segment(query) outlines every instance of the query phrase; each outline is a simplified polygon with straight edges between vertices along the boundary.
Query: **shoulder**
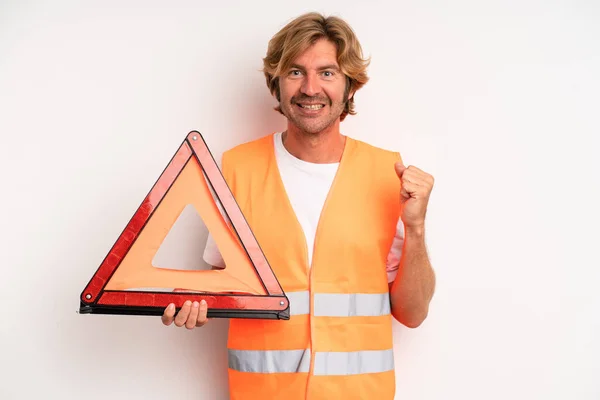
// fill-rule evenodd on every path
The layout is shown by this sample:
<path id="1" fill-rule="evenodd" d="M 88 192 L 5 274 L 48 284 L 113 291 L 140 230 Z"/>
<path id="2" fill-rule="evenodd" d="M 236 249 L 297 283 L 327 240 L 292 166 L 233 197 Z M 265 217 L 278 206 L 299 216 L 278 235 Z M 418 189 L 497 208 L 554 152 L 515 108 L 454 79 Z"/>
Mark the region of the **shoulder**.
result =
<path id="1" fill-rule="evenodd" d="M 347 137 L 352 141 L 356 154 L 362 156 L 367 157 L 375 161 L 379 160 L 385 163 L 387 163 L 391 161 L 395 162 L 401 160 L 400 152 L 393 150 L 380 147 L 376 146 L 365 141 L 353 138 Z"/>
<path id="2" fill-rule="evenodd" d="M 273 134 L 271 133 L 250 141 L 239 144 L 225 151 L 222 156 L 221 163 L 222 172 L 229 184 L 233 186 L 237 183 L 247 181 L 257 174 L 260 174 L 267 170 L 273 151 Z"/>
<path id="3" fill-rule="evenodd" d="M 253 140 L 239 144 L 225 151 L 222 156 L 222 163 L 224 167 L 228 166 L 229 167 L 245 165 L 252 163 L 254 160 L 263 158 L 265 153 L 271 149 L 273 140 L 273 133 L 268 134 Z"/>
<path id="4" fill-rule="evenodd" d="M 249 156 L 253 154 L 257 151 L 261 150 L 268 146 L 270 147 L 273 140 L 273 133 L 270 133 L 256 139 L 239 144 L 231 148 L 224 152 L 224 154 L 230 157 L 243 156 Z"/>
<path id="5" fill-rule="evenodd" d="M 400 182 L 396 173 L 395 166 L 397 162 L 402 160 L 399 152 L 389 149 L 379 147 L 361 140 L 351 139 L 352 147 L 352 152 L 351 157 L 354 159 L 353 164 L 360 166 L 358 169 L 363 172 L 365 178 L 372 182 L 375 187 L 382 188 L 383 192 L 395 196 Z"/>

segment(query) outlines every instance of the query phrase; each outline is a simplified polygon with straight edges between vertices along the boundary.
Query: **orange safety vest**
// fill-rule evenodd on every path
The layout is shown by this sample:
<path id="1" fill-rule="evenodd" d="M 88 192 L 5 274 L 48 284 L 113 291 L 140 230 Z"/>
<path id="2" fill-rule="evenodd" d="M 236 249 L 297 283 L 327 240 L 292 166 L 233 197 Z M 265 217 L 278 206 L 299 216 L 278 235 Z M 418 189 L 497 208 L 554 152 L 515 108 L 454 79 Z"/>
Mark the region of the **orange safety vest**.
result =
<path id="1" fill-rule="evenodd" d="M 238 146 L 224 153 L 222 160 L 223 174 L 271 266 L 290 301 L 290 320 L 265 320 L 231 319 L 228 340 L 230 399 L 281 399 L 285 400 L 308 399 L 394 399 L 395 383 L 392 328 L 386 261 L 396 230 L 400 208 L 399 198 L 400 182 L 394 170 L 394 163 L 401 159 L 398 153 L 381 149 L 348 137 L 336 176 L 324 205 L 316 233 L 312 265 L 308 265 L 306 239 L 286 194 L 277 166 L 272 134 Z"/>

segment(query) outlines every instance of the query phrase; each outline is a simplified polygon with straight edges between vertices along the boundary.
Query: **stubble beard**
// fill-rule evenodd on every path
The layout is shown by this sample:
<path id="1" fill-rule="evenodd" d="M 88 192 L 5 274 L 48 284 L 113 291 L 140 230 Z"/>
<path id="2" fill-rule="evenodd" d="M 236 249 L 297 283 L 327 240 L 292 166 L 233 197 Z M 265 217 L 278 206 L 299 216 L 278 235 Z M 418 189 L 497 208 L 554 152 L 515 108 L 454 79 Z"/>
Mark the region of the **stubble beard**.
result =
<path id="1" fill-rule="evenodd" d="M 326 107 L 329 107 L 329 113 L 318 117 L 305 117 L 298 115 L 296 102 L 299 101 L 296 97 L 292 97 L 289 103 L 285 104 L 280 103 L 280 107 L 286 117 L 301 133 L 312 136 L 322 132 L 333 125 L 343 112 L 345 105 L 345 101 L 334 103 L 328 98 L 310 98 L 303 95 L 302 100 L 309 101 L 322 102 L 326 104 Z"/>

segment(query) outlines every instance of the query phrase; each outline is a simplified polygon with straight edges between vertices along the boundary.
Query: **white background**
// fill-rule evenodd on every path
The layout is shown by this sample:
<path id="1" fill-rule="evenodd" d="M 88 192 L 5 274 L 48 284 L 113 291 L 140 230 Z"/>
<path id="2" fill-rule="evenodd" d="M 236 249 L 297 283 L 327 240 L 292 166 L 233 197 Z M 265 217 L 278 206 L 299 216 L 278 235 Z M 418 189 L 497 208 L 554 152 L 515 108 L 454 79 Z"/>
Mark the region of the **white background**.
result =
<path id="1" fill-rule="evenodd" d="M 417 330 L 394 326 L 398 400 L 562 399 L 595 400 L 600 399 L 600 312 L 598 243 L 600 164 L 596 156 L 600 131 L 600 6 L 595 1 L 408 1 L 367 3 L 363 1 L 244 2 L 74 1 L 1 1 L 0 5 L 0 108 L 1 234 L 0 319 L 0 399 L 227 399 L 225 349 L 227 320 L 214 320 L 201 331 L 162 327 L 158 317 L 77 315 L 78 296 L 189 130 L 202 131 L 216 159 L 229 147 L 285 127 L 259 71 L 269 38 L 293 17 L 311 9 L 344 17 L 354 28 L 371 60 L 370 81 L 356 96 L 358 114 L 342 123 L 343 133 L 402 153 L 404 160 L 433 174 L 437 178 L 428 213 L 427 242 L 439 282 L 428 320 Z M 178 241 L 184 250 L 170 249 L 164 259 L 177 250 L 193 259 L 201 254 L 205 232 L 189 237 L 181 229 Z"/>

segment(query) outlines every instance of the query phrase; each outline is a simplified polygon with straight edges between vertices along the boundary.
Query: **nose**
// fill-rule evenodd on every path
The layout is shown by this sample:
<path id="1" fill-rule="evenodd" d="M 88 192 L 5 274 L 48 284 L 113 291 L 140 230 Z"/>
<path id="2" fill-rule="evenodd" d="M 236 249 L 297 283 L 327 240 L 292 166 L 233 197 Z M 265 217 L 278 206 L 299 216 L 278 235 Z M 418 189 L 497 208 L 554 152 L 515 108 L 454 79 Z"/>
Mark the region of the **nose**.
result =
<path id="1" fill-rule="evenodd" d="M 317 75 L 311 74 L 306 74 L 302 84 L 301 91 L 306 95 L 311 97 L 317 95 L 320 91 L 320 86 Z"/>

